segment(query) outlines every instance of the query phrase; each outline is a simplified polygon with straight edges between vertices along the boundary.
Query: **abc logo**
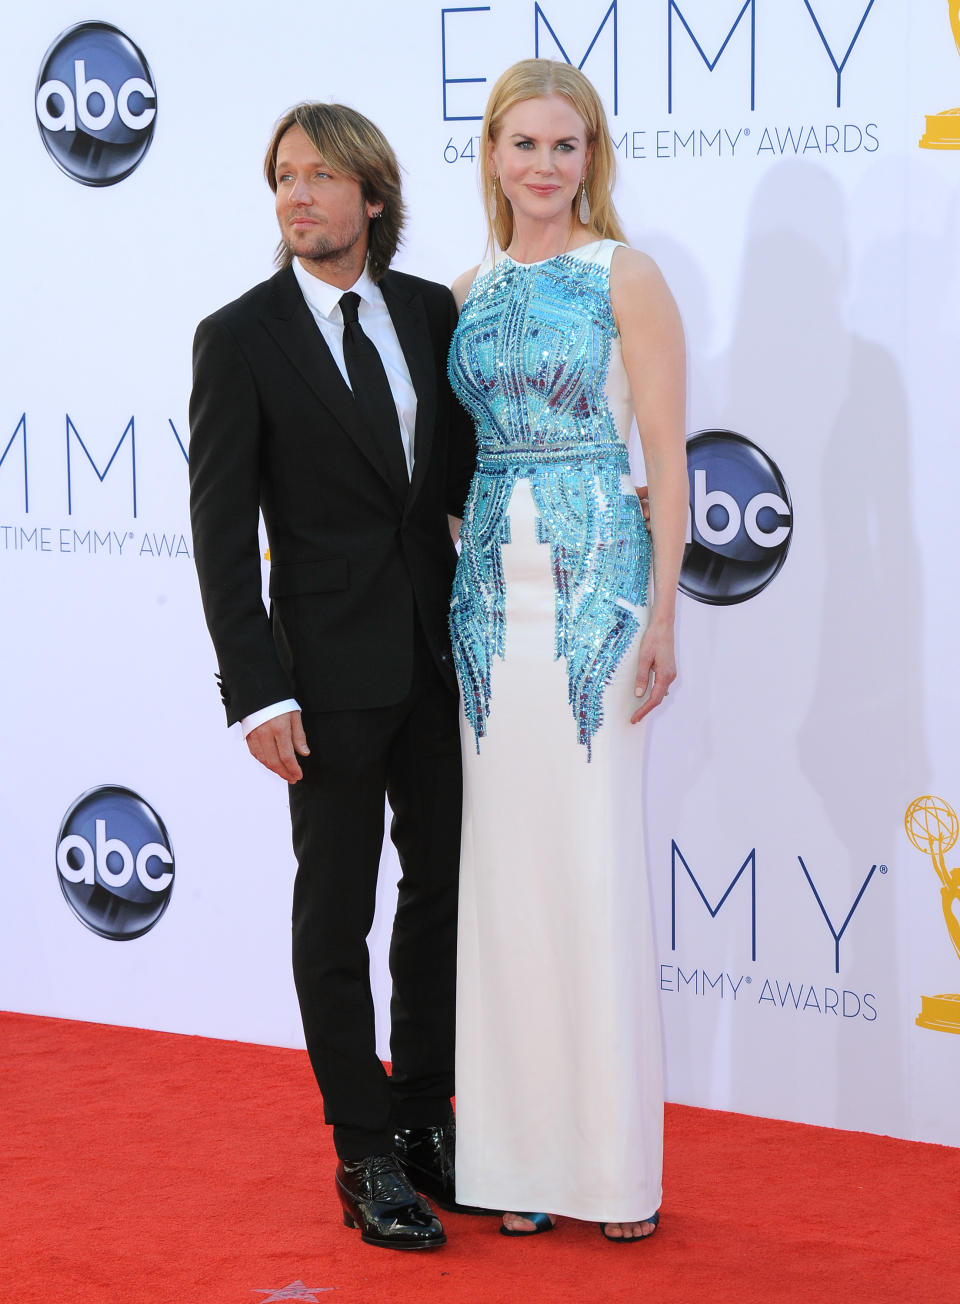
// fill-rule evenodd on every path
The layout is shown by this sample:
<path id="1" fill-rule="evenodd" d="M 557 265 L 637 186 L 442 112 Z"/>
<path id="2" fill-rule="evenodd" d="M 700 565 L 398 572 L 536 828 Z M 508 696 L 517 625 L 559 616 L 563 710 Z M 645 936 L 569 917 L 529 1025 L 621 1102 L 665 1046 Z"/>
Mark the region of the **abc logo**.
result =
<path id="1" fill-rule="evenodd" d="M 71 805 L 61 824 L 56 849 L 56 861 L 61 889 L 68 904 L 83 924 L 102 937 L 127 941 L 145 934 L 156 924 L 168 906 L 174 882 L 174 860 L 169 836 L 157 813 L 136 793 L 119 786 L 102 786 L 86 792 Z"/>
<path id="2" fill-rule="evenodd" d="M 112 185 L 130 175 L 141 162 L 152 141 L 156 115 L 156 95 L 149 67 L 141 51 L 126 35 L 108 23 L 90 21 L 73 26 L 61 34 L 46 53 L 37 80 L 36 115 L 44 145 L 60 169 L 76 181 L 89 186 Z"/>
<path id="3" fill-rule="evenodd" d="M 792 530 L 792 510 L 787 486 L 777 466 L 761 449 L 739 434 L 724 430 L 706 430 L 691 437 L 686 444 L 691 497 L 690 518 L 679 586 L 682 592 L 700 601 L 715 605 L 729 605 L 750 599 L 766 587 L 780 570 L 789 549 Z"/>

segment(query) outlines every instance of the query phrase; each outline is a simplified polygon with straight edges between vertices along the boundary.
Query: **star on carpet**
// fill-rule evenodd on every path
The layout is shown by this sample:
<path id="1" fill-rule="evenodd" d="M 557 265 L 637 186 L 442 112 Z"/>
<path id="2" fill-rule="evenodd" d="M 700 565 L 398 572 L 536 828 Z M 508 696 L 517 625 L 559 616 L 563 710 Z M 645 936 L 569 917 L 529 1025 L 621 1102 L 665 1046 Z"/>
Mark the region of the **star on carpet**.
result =
<path id="1" fill-rule="evenodd" d="M 278 1290 L 256 1290 L 252 1293 L 258 1293 L 268 1297 L 262 1304 L 271 1304 L 282 1301 L 302 1301 L 311 1304 L 320 1304 L 316 1299 L 316 1292 L 324 1293 L 336 1288 L 306 1287 L 300 1279 Z"/>

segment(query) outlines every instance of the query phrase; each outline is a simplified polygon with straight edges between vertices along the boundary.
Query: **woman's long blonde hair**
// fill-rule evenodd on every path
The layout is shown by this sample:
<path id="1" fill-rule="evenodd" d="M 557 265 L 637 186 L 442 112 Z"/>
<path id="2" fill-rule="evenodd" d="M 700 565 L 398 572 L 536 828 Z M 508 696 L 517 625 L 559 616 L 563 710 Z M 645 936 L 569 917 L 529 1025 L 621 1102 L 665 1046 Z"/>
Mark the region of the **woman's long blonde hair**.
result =
<path id="1" fill-rule="evenodd" d="M 569 102 L 585 124 L 588 147 L 593 145 L 592 156 L 585 175 L 586 194 L 590 209 L 589 227 L 598 237 L 626 241 L 612 197 L 616 174 L 616 160 L 603 104 L 593 85 L 583 73 L 568 63 L 543 59 L 527 59 L 515 63 L 500 76 L 490 94 L 480 131 L 480 183 L 485 205 L 491 250 L 508 248 L 514 233 L 512 207 L 495 181 L 490 162 L 490 146 L 496 142 L 504 114 L 518 102 L 560 94 Z M 580 196 L 579 189 L 572 202 L 570 218 L 573 222 Z M 491 195 L 495 205 L 491 214 Z"/>

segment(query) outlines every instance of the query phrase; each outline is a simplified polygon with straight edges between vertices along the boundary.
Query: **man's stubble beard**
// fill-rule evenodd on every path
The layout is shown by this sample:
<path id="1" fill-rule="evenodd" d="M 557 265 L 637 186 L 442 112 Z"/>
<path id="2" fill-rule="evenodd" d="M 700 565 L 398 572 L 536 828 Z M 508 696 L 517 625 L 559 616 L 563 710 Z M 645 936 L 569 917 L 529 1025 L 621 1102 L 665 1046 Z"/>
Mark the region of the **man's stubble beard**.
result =
<path id="1" fill-rule="evenodd" d="M 306 262 L 312 262 L 329 266 L 342 266 L 352 264 L 356 258 L 355 251 L 365 235 L 365 215 L 359 221 L 352 238 L 342 230 L 333 233 L 311 236 L 306 247 L 298 248 L 285 233 L 284 243 L 290 255 Z"/>

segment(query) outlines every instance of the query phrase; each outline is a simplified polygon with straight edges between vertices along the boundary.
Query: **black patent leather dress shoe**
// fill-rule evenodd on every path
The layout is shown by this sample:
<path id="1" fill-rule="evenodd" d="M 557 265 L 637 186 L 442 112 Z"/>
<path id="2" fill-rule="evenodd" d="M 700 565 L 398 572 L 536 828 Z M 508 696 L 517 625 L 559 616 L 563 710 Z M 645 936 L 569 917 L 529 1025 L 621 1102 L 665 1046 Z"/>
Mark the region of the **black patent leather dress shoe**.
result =
<path id="1" fill-rule="evenodd" d="M 430 1127 L 395 1128 L 396 1153 L 404 1171 L 414 1187 L 445 1211 L 468 1214 L 484 1215 L 501 1212 L 457 1203 L 455 1189 L 455 1123 L 452 1112 L 443 1124 Z"/>
<path id="2" fill-rule="evenodd" d="M 401 1168 L 395 1155 L 375 1155 L 355 1161 L 340 1160 L 336 1172 L 336 1187 L 342 1208 L 345 1227 L 360 1227 L 362 1240 L 370 1245 L 405 1250 L 430 1249 L 445 1245 L 446 1239 L 441 1223 L 424 1200 L 420 1198 Z"/>

